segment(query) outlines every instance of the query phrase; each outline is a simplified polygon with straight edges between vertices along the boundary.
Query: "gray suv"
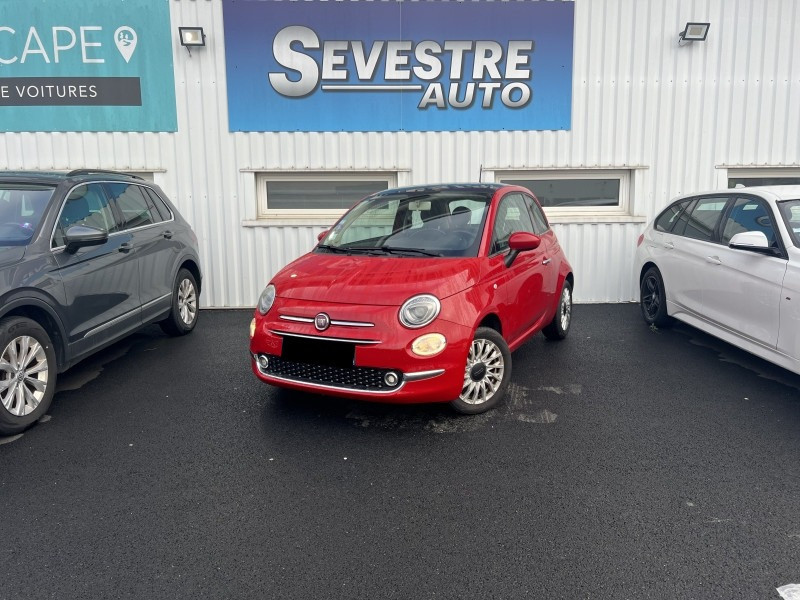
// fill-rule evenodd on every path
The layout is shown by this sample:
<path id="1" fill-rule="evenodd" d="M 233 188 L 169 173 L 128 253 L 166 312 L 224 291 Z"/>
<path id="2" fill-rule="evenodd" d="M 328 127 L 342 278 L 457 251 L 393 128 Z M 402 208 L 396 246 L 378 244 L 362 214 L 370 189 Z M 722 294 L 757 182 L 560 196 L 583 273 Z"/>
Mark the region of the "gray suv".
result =
<path id="1" fill-rule="evenodd" d="M 167 334 L 187 335 L 197 324 L 201 274 L 197 240 L 194 232 L 158 187 L 140 178 L 116 172 L 81 170 L 65 173 L 0 172 L 0 435 L 20 432 L 47 412 L 55 390 L 56 375 L 80 360 L 146 324 L 158 322 Z"/>

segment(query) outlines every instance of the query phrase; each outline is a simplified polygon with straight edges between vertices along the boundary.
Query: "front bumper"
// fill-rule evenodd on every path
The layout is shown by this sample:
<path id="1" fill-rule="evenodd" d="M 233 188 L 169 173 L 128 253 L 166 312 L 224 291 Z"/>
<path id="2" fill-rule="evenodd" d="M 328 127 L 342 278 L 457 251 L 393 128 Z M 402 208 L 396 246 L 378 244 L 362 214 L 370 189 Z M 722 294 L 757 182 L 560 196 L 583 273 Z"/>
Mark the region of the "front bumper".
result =
<path id="1" fill-rule="evenodd" d="M 256 323 L 250 346 L 252 370 L 260 380 L 276 386 L 341 397 L 392 403 L 413 403 L 446 402 L 457 398 L 463 386 L 464 370 L 472 333 L 471 328 L 439 319 L 425 328 L 410 330 L 401 326 L 396 319 L 397 307 L 387 307 L 340 305 L 311 306 L 296 301 L 282 303 L 277 311 L 275 306 L 266 316 L 255 313 Z M 284 357 L 281 352 L 286 338 L 343 342 L 353 349 L 352 364 L 326 364 L 311 357 L 298 356 Z M 413 341 L 421 335 L 433 332 L 443 334 L 447 340 L 446 348 L 438 355 L 425 358 L 414 355 L 410 349 Z M 323 310 L 339 322 L 371 322 L 371 327 L 357 328 L 333 327 L 323 332 L 317 331 L 312 323 L 286 319 L 286 317 L 311 317 Z"/>

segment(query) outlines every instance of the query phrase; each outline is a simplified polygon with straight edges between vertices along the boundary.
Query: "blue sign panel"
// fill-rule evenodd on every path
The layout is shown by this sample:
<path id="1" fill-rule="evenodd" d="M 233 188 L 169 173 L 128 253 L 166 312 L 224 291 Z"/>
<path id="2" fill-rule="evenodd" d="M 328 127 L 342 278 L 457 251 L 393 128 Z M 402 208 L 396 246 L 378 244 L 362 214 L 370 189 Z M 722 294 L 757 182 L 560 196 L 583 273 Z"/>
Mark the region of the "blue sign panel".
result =
<path id="1" fill-rule="evenodd" d="M 67 131 L 176 131 L 177 125 L 169 8 L 167 0 L 0 0 L 0 130 L 13 132 L 32 131 L 52 132 Z"/>
<path id="2" fill-rule="evenodd" d="M 333 1 L 223 0 L 230 131 L 444 131 L 467 130 L 550 130 L 571 128 L 571 103 L 574 3 L 555 1 L 420 1 Z"/>

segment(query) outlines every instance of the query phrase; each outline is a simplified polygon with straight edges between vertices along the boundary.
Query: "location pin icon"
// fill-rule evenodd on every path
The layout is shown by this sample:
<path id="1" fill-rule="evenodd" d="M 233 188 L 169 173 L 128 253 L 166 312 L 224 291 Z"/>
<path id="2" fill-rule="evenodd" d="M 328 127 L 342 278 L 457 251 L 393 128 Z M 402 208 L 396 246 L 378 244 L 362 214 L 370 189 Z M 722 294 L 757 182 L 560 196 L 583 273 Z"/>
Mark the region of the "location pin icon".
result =
<path id="1" fill-rule="evenodd" d="M 122 26 L 115 31 L 114 38 L 116 46 L 122 56 L 127 63 L 129 62 L 135 50 L 137 43 L 137 33 L 130 27 L 126 26 Z"/>

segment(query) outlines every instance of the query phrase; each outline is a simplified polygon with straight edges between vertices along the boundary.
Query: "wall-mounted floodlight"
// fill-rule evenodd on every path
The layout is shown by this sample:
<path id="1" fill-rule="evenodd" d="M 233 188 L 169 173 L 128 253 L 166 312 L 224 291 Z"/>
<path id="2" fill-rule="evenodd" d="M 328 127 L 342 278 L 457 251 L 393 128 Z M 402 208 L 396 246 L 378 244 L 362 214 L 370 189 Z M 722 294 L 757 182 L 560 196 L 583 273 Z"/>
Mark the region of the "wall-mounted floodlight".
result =
<path id="1" fill-rule="evenodd" d="M 179 27 L 180 44 L 187 48 L 187 49 L 191 56 L 191 47 L 204 47 L 206 37 L 202 27 Z"/>
<path id="2" fill-rule="evenodd" d="M 685 27 L 685 28 L 679 35 L 679 45 L 683 45 L 685 43 L 699 41 L 705 41 L 710 27 L 710 23 L 692 22 L 688 22 Z"/>

